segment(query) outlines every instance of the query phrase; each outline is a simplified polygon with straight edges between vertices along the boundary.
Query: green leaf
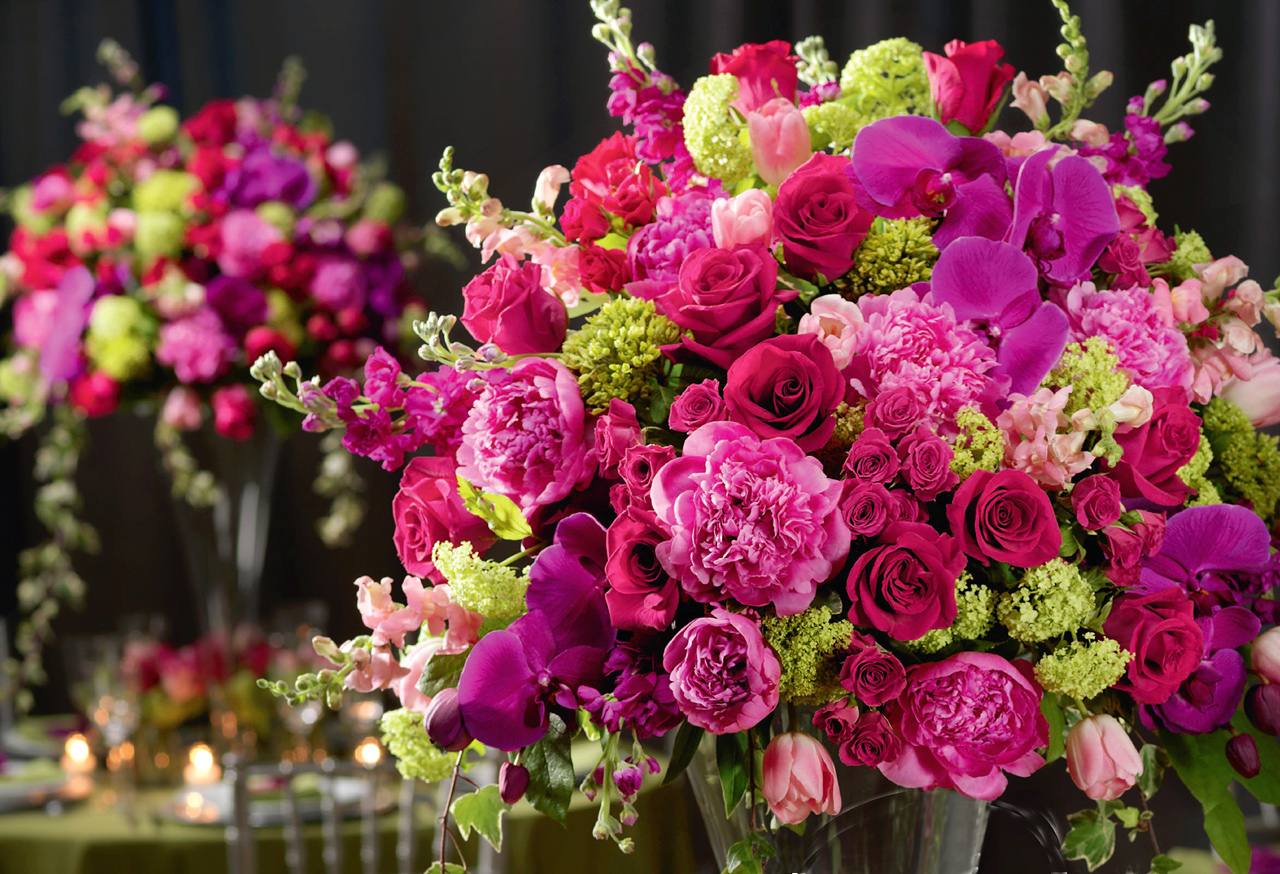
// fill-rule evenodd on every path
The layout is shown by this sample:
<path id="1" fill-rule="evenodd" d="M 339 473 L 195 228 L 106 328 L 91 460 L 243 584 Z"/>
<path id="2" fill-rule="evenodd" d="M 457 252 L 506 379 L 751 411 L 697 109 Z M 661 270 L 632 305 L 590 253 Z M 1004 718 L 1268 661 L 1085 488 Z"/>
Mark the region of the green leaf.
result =
<path id="1" fill-rule="evenodd" d="M 564 721 L 556 713 L 550 716 L 551 728 L 544 739 L 526 749 L 522 762 L 529 772 L 529 784 L 525 796 L 537 810 L 564 826 L 565 820 L 575 783 L 575 778 L 571 755 L 571 736 Z"/>
<path id="2" fill-rule="evenodd" d="M 1070 558 L 1076 554 L 1079 550 L 1080 546 L 1075 536 L 1072 525 L 1068 524 L 1060 526 L 1062 541 L 1059 553 L 1059 557 L 1066 559 Z"/>
<path id="3" fill-rule="evenodd" d="M 508 497 L 483 493 L 459 474 L 458 479 L 460 495 L 463 499 L 465 508 L 474 515 L 486 521 L 495 535 L 502 539 L 517 541 L 532 536 L 532 529 L 516 504 Z"/>
<path id="4" fill-rule="evenodd" d="M 418 682 L 418 690 L 424 694 L 433 697 L 446 687 L 456 686 L 459 677 L 466 660 L 466 653 L 454 654 L 442 654 L 437 652 L 429 657 Z"/>
<path id="5" fill-rule="evenodd" d="M 612 298 L 607 293 L 599 294 L 582 289 L 579 293 L 579 303 L 568 309 L 567 314 L 570 319 L 586 315 L 599 309 Z"/>
<path id="6" fill-rule="evenodd" d="M 659 383 L 655 380 L 650 380 L 653 390 L 651 394 L 649 415 L 652 421 L 659 424 L 665 423 L 668 417 L 670 408 L 679 390 L 678 386 Z"/>
<path id="7" fill-rule="evenodd" d="M 1145 798 L 1150 799 L 1155 795 L 1161 784 L 1165 770 L 1168 765 L 1168 755 L 1162 748 L 1155 744 L 1145 744 L 1140 751 L 1143 767 L 1142 774 L 1137 777 L 1137 784 L 1140 791 Z"/>
<path id="8" fill-rule="evenodd" d="M 1071 827 L 1063 843 L 1063 853 L 1068 860 L 1084 860 L 1089 871 L 1094 871 L 1108 860 L 1113 855 L 1115 844 L 1115 824 L 1108 814 L 1096 809 L 1078 812 L 1067 817 Z"/>
<path id="9" fill-rule="evenodd" d="M 1203 735 L 1185 735 L 1161 730 L 1159 736 L 1178 775 L 1203 808 L 1205 829 L 1219 855 L 1234 874 L 1248 874 L 1251 855 L 1242 812 L 1228 788 L 1237 774 L 1226 759 L 1225 746 L 1228 735 L 1222 730 Z"/>
<path id="10" fill-rule="evenodd" d="M 1251 734 L 1256 743 L 1261 762 L 1261 769 L 1259 775 L 1248 779 L 1237 777 L 1242 785 L 1261 802 L 1274 805 L 1280 805 L 1280 744 L 1275 737 L 1266 735 L 1251 724 L 1241 709 L 1235 716 L 1232 723 L 1238 732 Z"/>
<path id="11" fill-rule="evenodd" d="M 1115 816 L 1125 829 L 1133 829 L 1137 827 L 1142 817 L 1142 811 L 1133 807 L 1125 806 L 1114 812 Z"/>
<path id="12" fill-rule="evenodd" d="M 945 126 L 947 130 L 955 136 L 964 137 L 969 137 L 973 135 L 966 125 L 955 119 L 951 119 Z"/>
<path id="13" fill-rule="evenodd" d="M 1150 874 L 1167 874 L 1181 867 L 1182 863 L 1167 856 L 1163 855 L 1158 855 L 1152 859 L 1150 871 Z"/>
<path id="14" fill-rule="evenodd" d="M 779 271 L 778 278 L 778 284 L 786 288 L 796 290 L 798 299 L 807 306 L 819 294 L 819 286 L 784 271 Z"/>
<path id="15" fill-rule="evenodd" d="M 492 784 L 483 787 L 475 792 L 461 796 L 452 804 L 451 811 L 462 838 L 467 839 L 473 830 L 483 836 L 497 851 L 501 851 L 502 837 L 501 819 L 503 812 L 511 808 L 499 797 L 499 788 L 497 784 Z"/>
<path id="16" fill-rule="evenodd" d="M 1040 708 L 1049 725 L 1049 743 L 1045 756 L 1046 764 L 1055 761 L 1063 755 L 1065 748 L 1066 721 L 1059 697 L 1053 694 L 1046 693 L 1041 700 Z"/>
<path id="17" fill-rule="evenodd" d="M 436 861 L 426 870 L 425 874 L 469 874 L 463 866 L 452 863 L 445 863 L 442 870 L 440 861 Z"/>
<path id="18" fill-rule="evenodd" d="M 747 757 L 748 739 L 744 733 L 740 733 L 720 735 L 715 738 L 717 765 L 724 797 L 726 817 L 731 816 L 734 810 L 741 801 L 748 787 Z"/>
<path id="19" fill-rule="evenodd" d="M 673 781 L 688 767 L 696 752 L 704 734 L 704 730 L 686 721 L 681 723 L 677 731 L 674 742 L 672 755 L 661 785 L 666 785 Z"/>
<path id="20" fill-rule="evenodd" d="M 763 861 L 774 856 L 776 851 L 765 835 L 757 831 L 751 831 L 747 836 L 730 847 L 726 857 L 726 865 L 723 874 L 763 874 Z"/>
<path id="21" fill-rule="evenodd" d="M 601 238 L 595 241 L 595 245 L 601 248 L 610 249 L 626 249 L 628 242 L 627 238 L 615 232 L 612 232 Z"/>

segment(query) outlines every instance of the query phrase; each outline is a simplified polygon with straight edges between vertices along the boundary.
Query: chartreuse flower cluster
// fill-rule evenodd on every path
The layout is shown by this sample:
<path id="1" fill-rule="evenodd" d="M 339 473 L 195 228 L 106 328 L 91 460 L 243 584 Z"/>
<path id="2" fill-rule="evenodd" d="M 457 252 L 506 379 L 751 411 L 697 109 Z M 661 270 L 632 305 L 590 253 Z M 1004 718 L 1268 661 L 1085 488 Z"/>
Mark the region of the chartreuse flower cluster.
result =
<path id="1" fill-rule="evenodd" d="M 1209 263 L 1213 260 L 1208 247 L 1199 233 L 1193 230 L 1178 232 L 1175 237 L 1176 248 L 1170 260 L 1168 269 L 1171 274 L 1181 281 L 1197 277 L 1193 265 Z"/>
<path id="2" fill-rule="evenodd" d="M 489 617 L 507 617 L 519 615 L 525 611 L 525 595 L 529 582 L 526 570 L 483 559 L 477 556 L 469 541 L 456 546 L 446 541 L 439 541 L 433 546 L 432 559 L 435 566 L 448 580 L 453 601 L 464 609 Z"/>
<path id="3" fill-rule="evenodd" d="M 791 616 L 766 616 L 761 623 L 761 634 L 777 656 L 781 669 L 779 692 L 781 699 L 801 704 L 821 705 L 844 693 L 839 678 L 842 657 L 852 640 L 853 626 L 848 620 L 832 621 L 832 611 L 826 607 L 813 607 Z"/>
<path id="4" fill-rule="evenodd" d="M 903 643 L 908 648 L 926 654 L 936 653 L 956 642 L 979 640 L 985 637 L 994 625 L 998 594 L 990 588 L 977 582 L 966 570 L 957 580 L 956 589 L 957 619 L 948 629 L 933 629 L 916 640 Z"/>
<path id="5" fill-rule="evenodd" d="M 928 113 L 931 101 L 929 80 L 924 64 L 921 46 L 905 38 L 891 38 L 853 52 L 840 75 L 841 102 L 856 112 L 862 125 L 890 116 Z"/>
<path id="6" fill-rule="evenodd" d="M 1047 692 L 1060 694 L 1079 700 L 1088 700 L 1100 694 L 1120 679 L 1134 655 L 1122 648 L 1118 642 L 1109 638 L 1099 638 L 1094 632 L 1085 631 L 1078 640 L 1060 643 L 1055 650 L 1043 656 L 1035 666 L 1035 676 Z"/>
<path id="7" fill-rule="evenodd" d="M 1091 585 L 1075 566 L 1058 557 L 1045 564 L 1028 570 L 1014 590 L 1001 596 L 997 611 L 998 617 L 1014 639 L 1027 643 L 1044 641 L 1081 628 L 1095 611 L 1094 591 Z"/>
<path id="8" fill-rule="evenodd" d="M 1211 442 L 1202 427 L 1200 441 L 1195 454 L 1188 463 L 1178 470 L 1177 475 L 1187 485 L 1197 490 L 1197 494 L 1187 502 L 1188 506 L 1202 506 L 1221 503 L 1221 497 L 1216 487 L 1206 475 L 1214 459 Z"/>
<path id="9" fill-rule="evenodd" d="M 145 375 L 151 364 L 152 349 L 157 330 L 155 319 L 147 314 L 141 302 L 133 298 L 124 296 L 110 296 L 102 299 L 92 310 L 85 342 L 86 351 L 93 364 L 117 382 L 122 382 Z"/>
<path id="10" fill-rule="evenodd" d="M 1073 387 L 1063 413 L 1069 417 L 1079 411 L 1087 409 L 1096 411 L 1105 409 L 1119 399 L 1129 387 L 1130 382 L 1127 376 L 1119 370 L 1119 359 L 1105 337 L 1091 335 L 1082 343 L 1068 343 L 1057 365 L 1043 380 L 1042 385 L 1056 389 L 1068 386 Z"/>
<path id="11" fill-rule="evenodd" d="M 835 286 L 844 297 L 853 300 L 865 294 L 882 294 L 909 287 L 916 282 L 928 282 L 939 253 L 932 240 L 933 221 L 925 217 L 909 219 L 889 220 L 878 218 L 856 252 L 854 265 L 851 271 L 835 282 Z"/>
<path id="12" fill-rule="evenodd" d="M 446 752 L 432 744 L 423 728 L 423 715 L 404 708 L 387 711 L 382 717 L 379 724 L 383 744 L 395 759 L 396 767 L 402 777 L 430 783 L 444 780 L 452 773 L 457 756 Z M 483 755 L 484 747 L 477 742 L 467 749 L 479 755 Z M 463 770 L 469 770 L 472 764 L 465 755 L 462 761 Z"/>
<path id="13" fill-rule="evenodd" d="M 995 424 L 975 407 L 965 407 L 956 415 L 956 424 L 960 434 L 953 447 L 954 456 L 950 467 L 962 482 L 978 470 L 997 471 L 1002 463 L 1005 444 L 1004 434 Z"/>
<path id="14" fill-rule="evenodd" d="M 733 74 L 709 75 L 698 80 L 690 90 L 684 106 L 683 122 L 686 146 L 700 173 L 731 185 L 743 179 L 751 173 L 753 165 L 750 148 L 740 135 L 743 128 L 733 117 L 729 104 L 738 96 L 738 80 Z"/>
<path id="15" fill-rule="evenodd" d="M 1212 451 L 1231 491 L 1250 504 L 1259 516 L 1268 521 L 1274 517 L 1280 497 L 1280 438 L 1258 432 L 1253 428 L 1247 415 L 1236 405 L 1223 397 L 1215 397 L 1205 406 L 1203 412 L 1204 430 L 1212 446 Z"/>
<path id="16" fill-rule="evenodd" d="M 671 320 L 658 313 L 652 301 L 636 298 L 619 298 L 606 303 L 600 311 L 588 318 L 582 328 L 568 336 L 562 348 L 562 362 L 577 374 L 586 405 L 594 412 L 604 412 L 612 399 L 627 401 L 638 407 L 647 402 L 652 392 L 653 380 L 660 375 L 664 360 L 660 347 L 680 342 L 680 330 Z"/>

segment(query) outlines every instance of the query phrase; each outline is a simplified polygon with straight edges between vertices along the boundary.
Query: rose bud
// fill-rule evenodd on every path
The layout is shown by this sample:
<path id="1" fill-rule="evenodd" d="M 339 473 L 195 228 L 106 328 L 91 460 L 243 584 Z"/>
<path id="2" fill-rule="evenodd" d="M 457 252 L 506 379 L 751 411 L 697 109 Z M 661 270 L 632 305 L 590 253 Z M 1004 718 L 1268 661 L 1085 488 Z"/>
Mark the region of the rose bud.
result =
<path id="1" fill-rule="evenodd" d="M 775 736 L 766 749 L 763 758 L 763 792 L 772 812 L 785 824 L 795 824 L 804 821 L 810 813 L 839 814 L 842 803 L 832 760 L 823 746 L 810 735 L 795 731 Z"/>
<path id="2" fill-rule="evenodd" d="M 1280 625 L 1270 629 L 1259 636 L 1253 643 L 1251 654 L 1252 668 L 1260 677 L 1269 683 L 1280 683 Z"/>
<path id="3" fill-rule="evenodd" d="M 1143 770 L 1142 759 L 1126 731 L 1115 718 L 1104 714 L 1087 717 L 1076 724 L 1071 730 L 1066 741 L 1066 754 L 1070 776 L 1077 786 L 1092 799 L 1114 800 L 1131 787 Z"/>
<path id="4" fill-rule="evenodd" d="M 1226 755 L 1228 760 L 1237 773 L 1246 778 L 1251 778 L 1257 776 L 1262 768 L 1258 749 L 1254 738 L 1248 734 L 1237 734 L 1229 739 L 1226 745 Z"/>
<path id="5" fill-rule="evenodd" d="M 433 698 L 424 715 L 424 727 L 431 742 L 445 751 L 457 752 L 467 747 L 474 740 L 463 724 L 458 699 L 458 693 L 456 688 L 449 687 L 442 690 Z"/>
<path id="6" fill-rule="evenodd" d="M 500 768 L 498 780 L 500 799 L 507 804 L 514 804 L 523 797 L 529 784 L 529 771 L 522 765 L 509 762 L 503 762 Z"/>
<path id="7" fill-rule="evenodd" d="M 1245 711 L 1251 723 L 1260 730 L 1270 735 L 1280 735 L 1280 684 L 1265 684 L 1253 687 L 1245 697 Z"/>

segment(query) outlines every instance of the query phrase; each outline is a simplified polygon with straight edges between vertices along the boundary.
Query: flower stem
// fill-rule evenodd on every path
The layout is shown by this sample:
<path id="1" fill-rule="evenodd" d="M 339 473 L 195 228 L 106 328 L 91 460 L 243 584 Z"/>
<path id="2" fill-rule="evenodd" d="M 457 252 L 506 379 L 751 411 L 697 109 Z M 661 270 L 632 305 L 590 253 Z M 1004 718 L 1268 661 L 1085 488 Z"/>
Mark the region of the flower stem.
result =
<path id="1" fill-rule="evenodd" d="M 446 856 L 446 836 L 451 835 L 448 826 L 448 818 L 462 763 L 465 750 L 458 752 L 453 771 L 449 791 L 438 821 L 441 829 L 439 858 L 439 862 L 442 872 L 445 868 Z M 465 858 L 462 864 L 465 870 Z"/>

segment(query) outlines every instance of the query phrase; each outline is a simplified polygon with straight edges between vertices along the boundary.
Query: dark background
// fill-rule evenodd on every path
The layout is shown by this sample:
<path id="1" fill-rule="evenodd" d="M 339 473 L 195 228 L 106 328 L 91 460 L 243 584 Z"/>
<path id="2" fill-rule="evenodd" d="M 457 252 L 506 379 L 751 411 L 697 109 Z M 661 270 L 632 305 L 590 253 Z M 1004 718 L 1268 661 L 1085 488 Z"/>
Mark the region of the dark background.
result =
<path id="1" fill-rule="evenodd" d="M 58 114 L 58 104 L 78 87 L 106 79 L 94 56 L 98 41 L 111 35 L 133 53 L 147 79 L 169 85 L 171 103 L 187 116 L 211 98 L 268 94 L 285 55 L 299 55 L 309 69 L 301 104 L 331 116 L 338 136 L 387 159 L 390 177 L 407 190 L 410 220 L 426 223 L 444 203 L 429 179 L 446 144 L 458 147 L 454 165 L 490 174 L 492 193 L 517 208 L 526 204 L 539 169 L 554 162 L 568 166 L 618 126 L 605 112 L 608 76 L 605 49 L 589 37 L 593 18 L 587 0 L 109 0 L 9 0 L 0 3 L 0 186 L 15 186 L 69 155 L 76 143 L 72 120 Z M 1194 140 L 1171 147 L 1172 174 L 1151 184 L 1163 230 L 1197 228 L 1216 255 L 1240 255 L 1266 289 L 1280 270 L 1280 161 L 1280 3 L 1275 0 L 1076 0 L 1095 70 L 1110 69 L 1116 84 L 1086 116 L 1117 129 L 1126 99 L 1168 73 L 1168 62 L 1188 50 L 1187 27 L 1214 17 L 1226 59 L 1217 66 L 1209 114 L 1193 119 Z M 686 87 L 706 71 L 709 56 L 746 42 L 824 34 L 833 58 L 842 64 L 850 51 L 890 36 L 906 36 L 937 53 L 950 38 L 1000 40 L 1009 62 L 1033 78 L 1059 71 L 1057 16 L 1048 0 L 791 0 L 636 0 L 634 40 L 654 43 L 659 66 Z M 167 611 L 179 643 L 195 635 L 194 616 L 167 491 L 151 441 L 150 422 L 122 415 L 91 424 L 92 444 L 78 479 L 85 496 L 85 515 L 103 535 L 102 553 L 77 562 L 89 586 L 87 609 L 61 622 L 66 631 L 110 630 L 121 612 Z M 334 636 L 356 631 L 351 582 L 357 575 L 401 575 L 391 543 L 390 501 L 398 477 L 364 463 L 371 511 L 355 547 L 328 553 L 312 531 L 323 507 L 308 489 L 318 457 L 314 436 L 304 435 L 286 445 L 275 501 L 265 589 L 266 608 L 314 596 L 332 603 Z M 44 536 L 31 513 L 34 434 L 0 448 L 0 612 L 12 611 L 17 551 Z M 426 293 L 436 309 L 457 311 L 464 277 L 436 271 Z M 1012 132 L 1028 127 L 1023 114 L 1007 109 L 1001 126 Z M 40 698 L 47 707 L 60 705 L 59 691 L 51 689 Z"/>

